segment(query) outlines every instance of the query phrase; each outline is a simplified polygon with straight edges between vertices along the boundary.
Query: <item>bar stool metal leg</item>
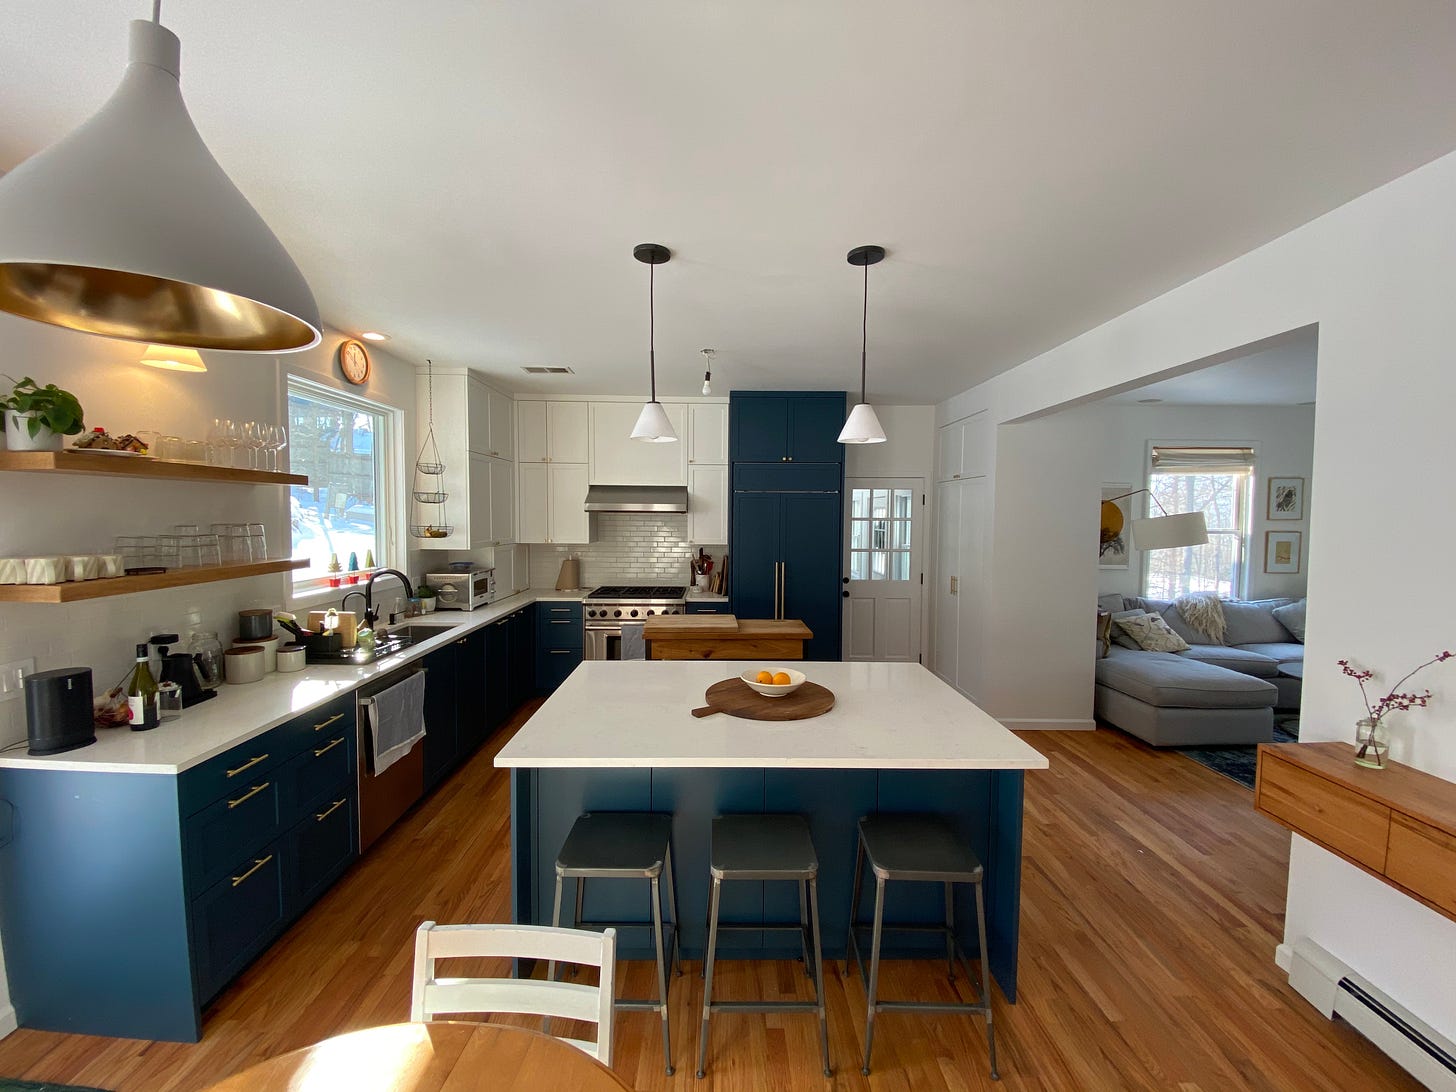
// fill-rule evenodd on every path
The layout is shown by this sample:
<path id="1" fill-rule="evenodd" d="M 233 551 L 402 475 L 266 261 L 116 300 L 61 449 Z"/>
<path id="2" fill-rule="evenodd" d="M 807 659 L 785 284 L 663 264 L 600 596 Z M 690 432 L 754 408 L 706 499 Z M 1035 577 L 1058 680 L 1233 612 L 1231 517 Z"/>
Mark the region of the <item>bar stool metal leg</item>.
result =
<path id="1" fill-rule="evenodd" d="M 986 924 L 983 895 L 983 884 L 978 882 L 973 885 L 976 899 L 980 956 L 981 999 L 986 1004 L 986 1023 L 991 1079 L 1000 1080 L 997 1066 L 991 1000 Z"/>
<path id="2" fill-rule="evenodd" d="M 674 1072 L 670 1042 L 669 1007 L 661 909 L 660 877 L 655 875 L 650 879 L 653 924 L 658 983 L 658 1009 L 661 1020 L 666 1073 L 671 1076 Z"/>
<path id="3" fill-rule="evenodd" d="M 820 1024 L 821 1053 L 824 1076 L 828 1077 L 832 1074 L 828 1052 L 827 1021 L 823 977 L 822 940 L 820 931 L 817 889 L 817 879 L 811 879 L 807 883 L 814 956 L 814 973 L 818 1016 Z"/>
<path id="4" fill-rule="evenodd" d="M 855 929 L 859 910 L 865 852 L 862 841 L 857 839 L 857 848 L 853 882 L 846 953 L 844 963 L 844 975 L 848 976 L 851 953 L 862 977 L 864 970 L 857 945 Z"/>
<path id="5" fill-rule="evenodd" d="M 946 951 L 948 975 L 949 981 L 954 982 L 955 978 L 954 957 L 955 942 L 954 937 L 954 888 L 951 882 L 944 883 L 945 895 Z"/>
<path id="6" fill-rule="evenodd" d="M 883 917 L 886 882 L 884 878 L 876 875 L 876 894 L 873 923 L 870 974 L 869 974 L 866 1043 L 862 1074 L 868 1076 L 870 1072 L 870 1064 L 874 1033 L 883 924 Z"/>
<path id="7" fill-rule="evenodd" d="M 563 876 L 558 869 L 556 876 L 552 924 L 556 927 L 560 927 L 560 922 L 563 882 Z M 548 963 L 547 981 L 556 981 L 556 962 L 553 960 Z M 549 1034 L 549 1019 L 546 1027 Z"/>
<path id="8" fill-rule="evenodd" d="M 676 899 L 676 888 L 671 846 L 669 841 L 664 860 L 667 876 L 667 891 L 668 909 L 672 924 L 673 948 L 673 965 L 676 975 L 680 977 L 682 973 L 681 964 L 680 931 Z"/>
<path id="9" fill-rule="evenodd" d="M 721 880 L 715 877 L 712 881 L 709 902 L 707 945 L 704 961 L 704 985 L 698 1061 L 696 1076 L 701 1079 L 705 1074 L 705 1065 L 709 1036 L 713 972 L 715 959 L 721 888 Z"/>
<path id="10" fill-rule="evenodd" d="M 802 955 L 805 977 L 812 977 L 813 971 L 810 960 L 809 943 L 809 925 L 806 895 L 806 889 L 812 881 L 799 880 L 797 884 L 799 903 L 799 914 Z"/>

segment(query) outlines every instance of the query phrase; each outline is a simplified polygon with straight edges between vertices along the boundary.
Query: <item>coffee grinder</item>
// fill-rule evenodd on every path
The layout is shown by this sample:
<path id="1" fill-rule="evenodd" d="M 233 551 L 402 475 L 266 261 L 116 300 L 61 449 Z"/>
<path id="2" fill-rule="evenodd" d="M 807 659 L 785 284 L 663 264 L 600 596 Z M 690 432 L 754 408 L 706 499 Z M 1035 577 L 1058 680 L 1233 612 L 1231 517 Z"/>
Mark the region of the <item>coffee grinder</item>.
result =
<path id="1" fill-rule="evenodd" d="M 202 672 L 193 653 L 184 652 L 169 652 L 169 646 L 180 643 L 180 637 L 176 632 L 151 636 L 149 643 L 157 647 L 162 666 L 160 681 L 175 683 L 180 688 L 182 707 L 188 708 L 215 697 L 216 691 L 205 686 Z"/>

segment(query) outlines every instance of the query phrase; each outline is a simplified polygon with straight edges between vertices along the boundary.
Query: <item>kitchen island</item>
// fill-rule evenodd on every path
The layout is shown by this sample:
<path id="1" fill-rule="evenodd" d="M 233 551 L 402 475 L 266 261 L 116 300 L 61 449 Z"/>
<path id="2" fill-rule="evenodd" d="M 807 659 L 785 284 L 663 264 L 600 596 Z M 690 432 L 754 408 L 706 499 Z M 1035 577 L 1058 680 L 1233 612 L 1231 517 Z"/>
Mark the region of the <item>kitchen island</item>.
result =
<path id="1" fill-rule="evenodd" d="M 844 953 L 858 817 L 875 811 L 934 812 L 945 816 L 984 863 L 991 969 L 1005 997 L 1015 1000 L 1024 770 L 1047 768 L 1047 759 L 918 663 L 802 663 L 808 677 L 836 693 L 835 708 L 815 719 L 783 722 L 690 716 L 710 685 L 733 674 L 722 662 L 682 661 L 590 661 L 583 664 L 497 755 L 496 765 L 512 769 L 512 913 L 517 923 L 550 923 L 555 856 L 574 820 L 584 811 L 650 810 L 674 814 L 673 845 L 684 955 L 700 958 L 704 946 L 710 829 L 714 815 L 731 812 L 798 812 L 808 818 L 820 863 L 820 903 L 826 951 L 834 957 Z M 744 923 L 797 918 L 797 898 L 792 885 L 733 884 L 723 889 L 723 919 Z M 585 919 L 647 921 L 646 884 L 597 882 L 587 890 Z M 894 884 L 888 893 L 887 920 L 939 921 L 944 909 L 939 884 Z M 784 934 L 743 932 L 720 937 L 720 954 L 791 958 L 798 954 L 797 940 Z M 968 953 L 977 950 L 973 894 L 963 886 L 957 892 L 956 924 Z M 886 937 L 887 957 L 935 953 L 939 940 L 912 934 Z M 619 951 L 625 958 L 651 958 L 647 929 L 620 929 Z"/>
<path id="2" fill-rule="evenodd" d="M 790 619 L 780 620 L 739 619 L 732 614 L 690 615 L 665 615 L 648 619 L 643 627 L 647 659 L 658 660 L 712 659 L 725 660 L 803 660 L 804 641 L 812 639 L 813 633 L 802 621 Z"/>

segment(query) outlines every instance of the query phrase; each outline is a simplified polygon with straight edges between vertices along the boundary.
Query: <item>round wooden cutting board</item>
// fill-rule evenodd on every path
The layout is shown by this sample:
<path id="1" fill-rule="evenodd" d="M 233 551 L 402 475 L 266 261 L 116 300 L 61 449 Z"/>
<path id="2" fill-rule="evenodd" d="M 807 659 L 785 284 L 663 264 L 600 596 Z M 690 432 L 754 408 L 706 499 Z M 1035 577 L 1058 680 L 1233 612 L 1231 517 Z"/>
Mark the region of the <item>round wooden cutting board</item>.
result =
<path id="1" fill-rule="evenodd" d="M 738 677 L 714 683 L 706 692 L 706 706 L 692 710 L 694 717 L 703 717 L 719 712 L 744 719 L 779 721 L 806 719 L 819 716 L 831 710 L 835 703 L 835 695 L 824 686 L 808 681 L 791 693 L 779 698 L 769 698 L 757 693 Z"/>

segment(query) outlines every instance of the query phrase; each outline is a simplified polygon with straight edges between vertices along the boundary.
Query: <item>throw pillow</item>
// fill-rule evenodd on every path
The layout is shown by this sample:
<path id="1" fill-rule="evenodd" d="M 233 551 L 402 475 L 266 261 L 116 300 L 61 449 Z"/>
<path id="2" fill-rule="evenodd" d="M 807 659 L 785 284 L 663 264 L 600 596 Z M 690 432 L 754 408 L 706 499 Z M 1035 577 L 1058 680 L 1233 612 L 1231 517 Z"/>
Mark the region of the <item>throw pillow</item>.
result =
<path id="1" fill-rule="evenodd" d="M 1271 612 L 1284 604 L 1237 601 L 1225 601 L 1222 606 L 1226 622 L 1224 643 L 1231 646 L 1262 643 L 1287 643 L 1291 639 L 1288 632 Z"/>
<path id="2" fill-rule="evenodd" d="M 1307 599 L 1301 599 L 1294 603 L 1274 608 L 1271 613 L 1290 633 L 1300 643 L 1304 643 L 1305 639 Z"/>
<path id="3" fill-rule="evenodd" d="M 1111 635 L 1113 643 L 1131 650 L 1140 650 L 1141 646 L 1132 637 L 1122 630 L 1119 624 L 1121 620 L 1126 619 L 1146 616 L 1148 612 L 1138 609 L 1133 609 L 1111 613 Z"/>
<path id="4" fill-rule="evenodd" d="M 1097 610 L 1097 638 L 1099 650 L 1099 658 L 1105 658 L 1108 654 L 1111 642 L 1111 630 L 1112 618 L 1110 612 L 1103 610 Z"/>
<path id="5" fill-rule="evenodd" d="M 1147 614 L 1140 617 L 1118 619 L 1116 624 L 1137 642 L 1138 646 L 1145 651 L 1162 652 L 1178 652 L 1186 650 L 1191 646 L 1172 630 L 1160 615 Z"/>

